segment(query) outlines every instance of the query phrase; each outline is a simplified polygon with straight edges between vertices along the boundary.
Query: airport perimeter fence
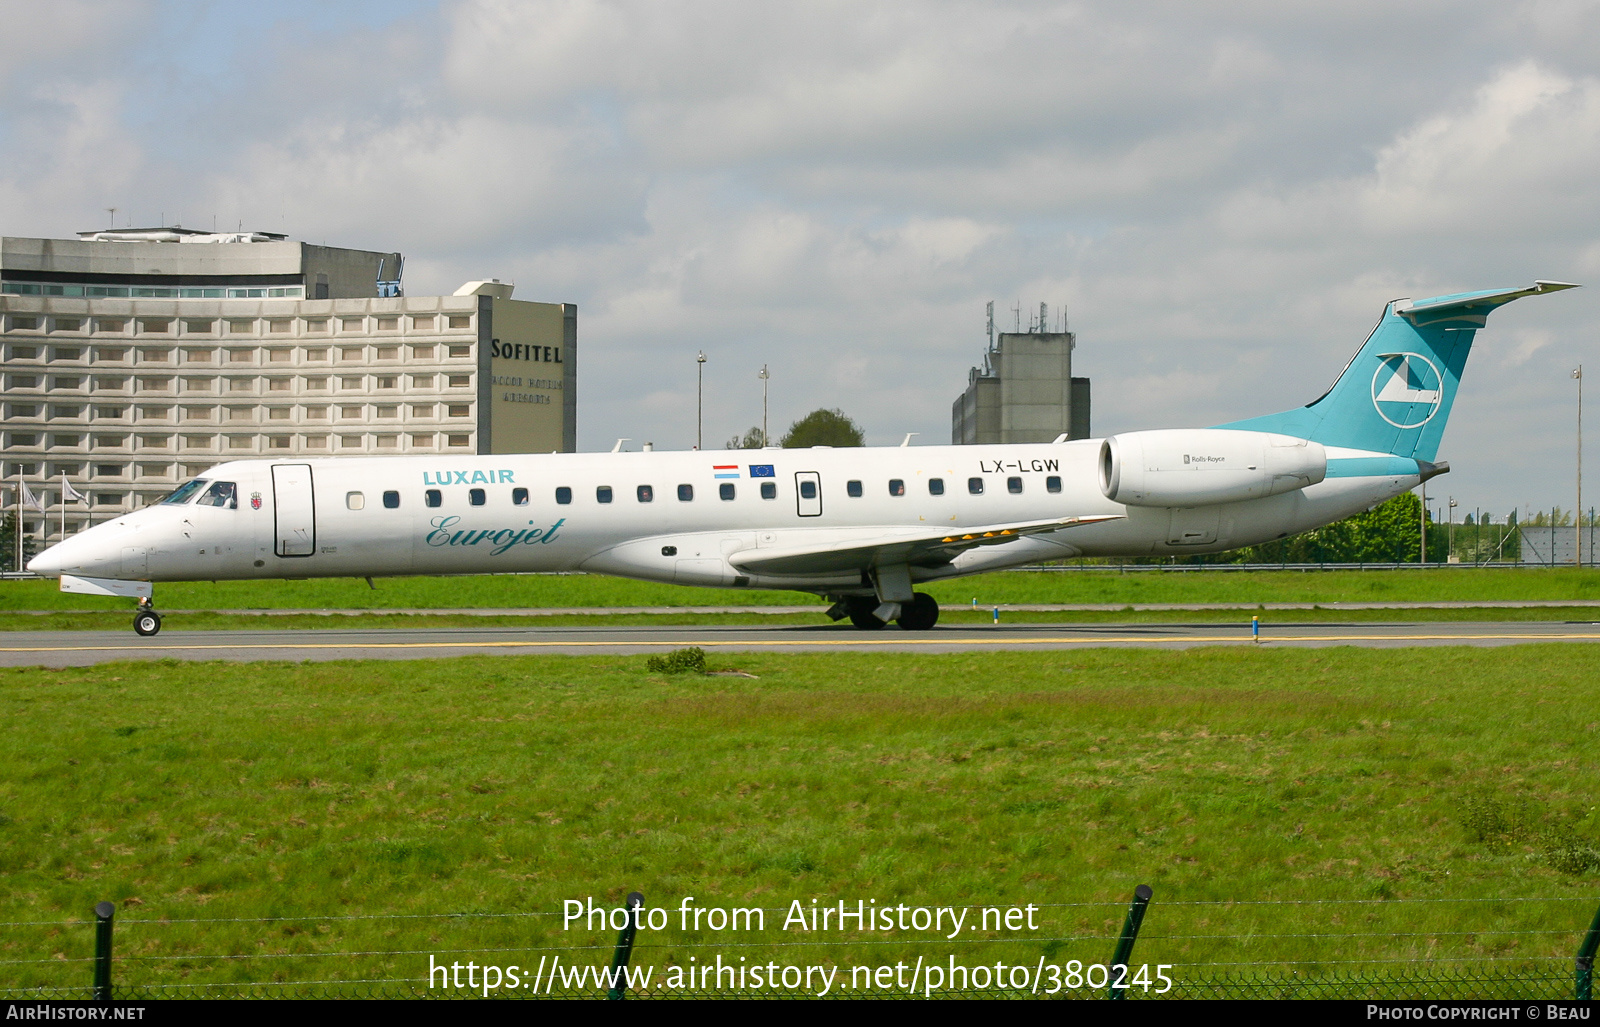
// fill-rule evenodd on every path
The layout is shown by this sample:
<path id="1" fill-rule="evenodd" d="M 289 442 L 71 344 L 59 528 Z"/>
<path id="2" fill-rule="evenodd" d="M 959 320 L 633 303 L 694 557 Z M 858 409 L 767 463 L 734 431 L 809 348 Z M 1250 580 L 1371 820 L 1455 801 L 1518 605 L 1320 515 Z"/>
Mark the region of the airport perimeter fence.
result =
<path id="1" fill-rule="evenodd" d="M 119 918 L 104 901 L 85 920 L 0 922 L 0 999 L 11 1000 L 562 998 L 930 998 L 1099 999 L 1590 1000 L 1600 929 L 1597 895 L 1501 899 L 1340 899 L 1158 902 L 1142 884 L 1130 902 L 1029 903 L 1048 929 L 1036 937 L 876 938 L 870 930 L 848 938 L 780 941 L 711 939 L 691 934 L 656 941 L 648 927 L 657 911 L 672 920 L 683 908 L 649 910 L 637 892 L 617 906 L 590 906 L 584 938 L 557 945 L 572 911 L 161 919 Z M 1259 949 L 1306 952 L 1295 958 L 1242 958 Z M 944 908 L 986 914 L 1025 908 L 1012 906 Z M 796 916 L 794 906 L 763 909 L 767 917 Z M 606 931 L 591 931 L 598 912 Z M 42 945 L 21 941 L 30 930 Z"/>

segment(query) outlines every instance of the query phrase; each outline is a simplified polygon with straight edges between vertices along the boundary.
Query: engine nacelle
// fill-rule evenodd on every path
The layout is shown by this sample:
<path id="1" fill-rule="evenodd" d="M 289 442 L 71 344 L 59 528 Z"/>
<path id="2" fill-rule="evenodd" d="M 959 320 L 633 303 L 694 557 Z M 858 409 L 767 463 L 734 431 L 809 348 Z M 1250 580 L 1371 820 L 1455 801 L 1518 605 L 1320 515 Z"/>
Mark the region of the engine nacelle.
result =
<path id="1" fill-rule="evenodd" d="M 1114 502 L 1135 506 L 1160 507 L 1187 507 L 1251 500 L 1296 490 L 1321 482 L 1326 477 L 1326 451 L 1320 443 L 1272 433 L 1222 429 L 1175 429 L 1132 432 L 1109 437 L 1103 442 L 1099 461 L 1100 483 L 1103 494 Z"/>

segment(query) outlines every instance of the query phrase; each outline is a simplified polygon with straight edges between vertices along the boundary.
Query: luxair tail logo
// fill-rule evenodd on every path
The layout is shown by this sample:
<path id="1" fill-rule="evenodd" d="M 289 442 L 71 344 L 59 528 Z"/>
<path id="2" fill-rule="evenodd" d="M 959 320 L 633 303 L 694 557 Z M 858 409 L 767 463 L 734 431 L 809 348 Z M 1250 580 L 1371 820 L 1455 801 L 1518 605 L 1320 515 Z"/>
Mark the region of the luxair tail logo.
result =
<path id="1" fill-rule="evenodd" d="M 1380 354 L 1380 363 L 1372 381 L 1372 396 L 1375 409 L 1386 422 L 1400 429 L 1416 428 L 1430 421 L 1438 410 L 1442 400 L 1442 378 L 1438 369 L 1428 358 L 1416 353 Z"/>

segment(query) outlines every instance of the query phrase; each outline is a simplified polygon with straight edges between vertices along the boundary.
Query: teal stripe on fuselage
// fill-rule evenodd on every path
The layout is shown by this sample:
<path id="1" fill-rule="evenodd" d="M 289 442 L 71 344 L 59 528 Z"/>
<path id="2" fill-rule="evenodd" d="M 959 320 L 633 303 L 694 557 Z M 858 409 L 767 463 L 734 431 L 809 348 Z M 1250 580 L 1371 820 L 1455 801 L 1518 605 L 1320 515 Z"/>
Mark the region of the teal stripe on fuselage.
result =
<path id="1" fill-rule="evenodd" d="M 1379 476 L 1396 476 L 1419 475 L 1420 469 L 1417 460 L 1391 455 L 1382 455 L 1369 457 L 1349 458 L 1330 458 L 1327 462 L 1326 478 L 1333 478 Z"/>

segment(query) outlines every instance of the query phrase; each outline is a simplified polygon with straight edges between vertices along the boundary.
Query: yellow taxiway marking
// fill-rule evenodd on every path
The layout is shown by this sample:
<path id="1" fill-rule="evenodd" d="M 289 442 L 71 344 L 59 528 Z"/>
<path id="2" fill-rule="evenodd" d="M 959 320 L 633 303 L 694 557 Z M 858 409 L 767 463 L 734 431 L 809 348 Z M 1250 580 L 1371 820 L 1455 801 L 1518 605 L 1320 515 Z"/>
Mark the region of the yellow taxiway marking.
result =
<path id="1" fill-rule="evenodd" d="M 1143 645 L 1167 643 L 1254 644 L 1251 637 L 1191 635 L 1172 637 L 1126 636 L 1011 638 L 947 638 L 923 637 L 823 639 L 746 640 L 682 639 L 667 641 L 645 640 L 509 640 L 487 641 L 188 644 L 136 646 L 66 646 L 0 647 L 4 653 L 91 652 L 117 651 L 136 652 L 239 650 L 555 648 L 676 647 L 691 645 L 710 647 L 768 647 L 910 645 L 991 646 L 1139 644 Z M 1470 640 L 1600 640 L 1600 633 L 1489 633 L 1461 634 L 1274 636 L 1261 639 L 1261 644 L 1280 642 L 1431 641 Z"/>

